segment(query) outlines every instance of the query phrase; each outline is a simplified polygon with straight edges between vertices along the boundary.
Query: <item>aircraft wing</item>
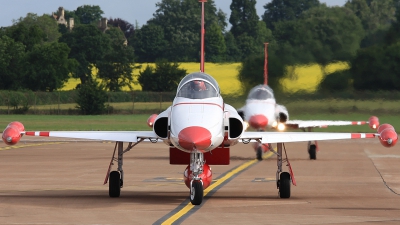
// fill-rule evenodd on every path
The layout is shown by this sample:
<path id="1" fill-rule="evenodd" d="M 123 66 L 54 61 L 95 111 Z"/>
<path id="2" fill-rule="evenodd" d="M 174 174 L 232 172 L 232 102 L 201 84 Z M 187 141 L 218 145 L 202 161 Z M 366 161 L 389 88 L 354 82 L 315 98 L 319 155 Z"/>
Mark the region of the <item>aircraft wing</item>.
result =
<path id="1" fill-rule="evenodd" d="M 108 141 L 131 142 L 138 142 L 137 138 L 150 139 L 156 139 L 159 137 L 152 131 L 26 131 L 24 135 L 31 136 L 52 137 L 69 138 L 82 139 L 99 140 Z"/>
<path id="2" fill-rule="evenodd" d="M 279 143 L 296 142 L 309 141 L 328 140 L 351 139 L 370 138 L 374 138 L 375 136 L 379 136 L 379 134 L 367 133 L 338 133 L 328 132 L 330 133 L 324 132 L 309 132 L 305 133 L 301 132 L 244 132 L 240 138 L 240 141 L 244 142 L 244 143 L 256 140 L 260 140 L 262 144 L 263 143 Z"/>
<path id="3" fill-rule="evenodd" d="M 312 127 L 310 128 L 318 127 L 322 128 L 323 127 L 332 126 L 336 126 L 355 125 L 361 125 L 368 124 L 368 121 L 337 121 L 321 120 L 317 120 L 313 121 L 309 120 L 305 121 L 301 120 L 290 120 L 285 123 L 287 125 L 285 126 L 296 128 L 307 128 Z"/>

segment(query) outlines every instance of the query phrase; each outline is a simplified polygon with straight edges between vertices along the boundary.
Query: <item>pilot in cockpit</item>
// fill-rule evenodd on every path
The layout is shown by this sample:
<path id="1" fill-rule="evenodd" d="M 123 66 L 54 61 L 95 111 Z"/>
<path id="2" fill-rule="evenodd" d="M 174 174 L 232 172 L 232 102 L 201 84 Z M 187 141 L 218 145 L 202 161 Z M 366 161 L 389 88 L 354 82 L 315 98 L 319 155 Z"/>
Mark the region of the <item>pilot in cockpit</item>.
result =
<path id="1" fill-rule="evenodd" d="M 209 97 L 208 89 L 205 82 L 201 80 L 195 80 L 191 82 L 192 98 L 195 99 L 201 99 Z"/>
<path id="2" fill-rule="evenodd" d="M 192 80 L 191 86 L 193 90 L 198 91 L 204 91 L 206 90 L 206 86 L 204 82 L 205 81 L 198 80 L 194 80 L 193 82 Z"/>

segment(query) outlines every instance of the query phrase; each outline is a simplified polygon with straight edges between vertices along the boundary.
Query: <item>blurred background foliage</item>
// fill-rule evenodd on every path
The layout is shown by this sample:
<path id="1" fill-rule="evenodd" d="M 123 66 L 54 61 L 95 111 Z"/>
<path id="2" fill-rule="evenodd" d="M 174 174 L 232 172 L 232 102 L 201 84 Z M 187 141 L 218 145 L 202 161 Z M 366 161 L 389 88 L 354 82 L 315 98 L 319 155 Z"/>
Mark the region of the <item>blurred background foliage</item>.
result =
<path id="1" fill-rule="evenodd" d="M 352 99 L 369 96 L 375 99 L 391 99 L 399 97 L 400 83 L 400 67 L 397 63 L 400 59 L 400 0 L 348 0 L 344 6 L 329 7 L 316 0 L 273 0 L 264 5 L 265 12 L 260 19 L 255 10 L 255 0 L 232 0 L 229 13 L 216 8 L 215 0 L 210 0 L 205 4 L 206 16 L 206 61 L 206 72 L 214 76 L 221 85 L 222 93 L 227 98 L 244 99 L 250 88 L 264 82 L 264 43 L 268 42 L 268 83 L 274 90 L 278 100 L 285 102 L 286 98 L 318 99 L 322 97 Z M 182 71 L 193 72 L 200 70 L 198 65 L 188 69 L 185 63 L 200 62 L 200 26 L 201 6 L 196 0 L 160 0 L 151 20 L 140 27 L 119 18 L 109 18 L 107 27 L 97 26 L 104 13 L 99 6 L 84 5 L 75 9 L 65 9 L 64 14 L 66 21 L 73 17 L 75 26 L 58 24 L 53 15 L 38 15 L 33 12 L 16 20 L 12 26 L 0 28 L 0 89 L 11 92 L 20 91 L 25 96 L 46 92 L 56 92 L 61 97 L 62 91 L 78 89 L 88 82 L 100 82 L 92 94 L 101 96 L 103 91 L 136 93 L 142 91 L 171 92 L 170 85 L 158 85 L 156 90 L 149 89 L 156 83 L 165 83 L 163 73 L 173 85 L 178 83 L 182 76 Z M 222 67 L 215 71 L 207 65 Z M 10 98 L 3 106 L 12 104 Z"/>

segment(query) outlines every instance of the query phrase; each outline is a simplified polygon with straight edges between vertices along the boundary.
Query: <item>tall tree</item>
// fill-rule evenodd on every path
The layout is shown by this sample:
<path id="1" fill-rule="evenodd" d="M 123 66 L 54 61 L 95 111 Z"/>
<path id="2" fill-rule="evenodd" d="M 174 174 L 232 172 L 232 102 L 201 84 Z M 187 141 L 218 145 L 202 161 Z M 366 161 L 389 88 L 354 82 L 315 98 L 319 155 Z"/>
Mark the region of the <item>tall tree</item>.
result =
<path id="1" fill-rule="evenodd" d="M 198 61 L 199 57 L 200 33 L 201 4 L 199 2 L 190 0 L 163 0 L 155 5 L 158 7 L 154 14 L 154 18 L 148 21 L 148 24 L 152 24 L 160 26 L 164 31 L 164 36 L 168 44 L 164 52 L 163 56 L 171 61 Z M 216 9 L 214 0 L 209 0 L 205 5 L 206 16 L 205 21 L 206 30 L 208 30 L 210 25 L 215 22 L 220 26 L 226 25 L 225 21 L 220 21 L 224 18 L 224 14 Z M 224 30 L 223 26 L 220 30 Z M 206 45 L 208 45 L 206 40 Z"/>
<path id="2" fill-rule="evenodd" d="M 393 44 L 399 41 L 400 39 L 400 1 L 398 1 L 397 4 L 397 8 L 395 18 L 396 16 L 396 21 L 392 24 L 388 31 L 385 35 L 385 43 L 391 45 L 389 44 Z"/>
<path id="3" fill-rule="evenodd" d="M 344 5 L 353 11 L 361 21 L 366 35 L 361 44 L 362 48 L 383 42 L 385 34 L 390 27 L 392 23 L 396 21 L 395 14 L 395 4 L 393 0 L 350 0 Z"/>
<path id="4" fill-rule="evenodd" d="M 26 61 L 25 58 L 25 47 L 22 43 L 14 41 L 13 39 L 5 35 L 0 38 L 0 90 L 17 90 L 23 88 L 22 83 L 25 72 Z"/>
<path id="5" fill-rule="evenodd" d="M 219 62 L 224 61 L 224 57 L 226 52 L 226 47 L 224 37 L 219 26 L 215 23 L 213 24 L 212 24 L 208 30 L 205 35 L 205 39 L 206 39 L 208 44 L 206 45 L 205 52 L 205 57 L 207 61 L 214 62 Z"/>
<path id="6" fill-rule="evenodd" d="M 356 58 L 352 62 L 351 72 L 352 74 L 354 88 L 358 90 L 371 90 L 375 91 L 380 90 L 400 90 L 400 65 L 397 63 L 400 59 L 400 42 L 397 43 L 387 46 L 382 47 L 377 45 L 362 49 L 358 53 Z"/>
<path id="7" fill-rule="evenodd" d="M 61 35 L 58 29 L 57 23 L 55 23 L 55 20 L 49 15 L 43 14 L 45 15 L 39 16 L 33 13 L 29 13 L 25 16 L 27 17 L 22 17 L 19 19 L 15 21 L 14 25 L 17 24 L 23 23 L 28 29 L 34 26 L 37 26 L 42 30 L 43 34 L 43 41 L 50 42 L 58 41 L 58 40 Z"/>
<path id="8" fill-rule="evenodd" d="M 136 30 L 135 35 L 131 36 L 128 42 L 129 45 L 133 46 L 135 53 L 138 62 L 155 62 L 157 58 L 165 57 L 164 53 L 168 43 L 165 39 L 164 34 L 164 30 L 160 26 L 153 24 L 146 24 L 140 28 Z"/>
<path id="9" fill-rule="evenodd" d="M 255 37 L 258 25 L 259 17 L 257 14 L 255 6 L 257 0 L 233 0 L 230 6 L 231 14 L 229 20 L 232 26 L 231 31 L 234 36 L 237 37 L 245 33 L 247 33 L 248 36 Z"/>
<path id="10" fill-rule="evenodd" d="M 108 24 L 113 26 L 116 27 L 120 28 L 123 32 L 127 40 L 133 35 L 135 31 L 134 26 L 130 23 L 120 18 L 114 18 L 116 19 L 111 18 L 108 20 Z"/>
<path id="11" fill-rule="evenodd" d="M 41 45 L 35 45 L 31 51 L 27 53 L 27 57 L 26 58 L 29 63 L 26 67 L 26 74 L 28 75 L 23 78 L 23 86 L 28 89 L 35 91 L 53 91 L 62 88 L 65 82 L 67 82 L 69 78 L 69 74 L 74 70 L 78 63 L 75 59 L 68 59 L 69 47 L 64 43 L 53 42 L 51 43 L 45 43 Z"/>
<path id="12" fill-rule="evenodd" d="M 236 45 L 239 50 L 241 55 L 240 59 L 243 59 L 249 56 L 254 54 L 258 54 L 262 52 L 263 43 L 267 42 L 271 42 L 273 39 L 272 34 L 270 30 L 265 28 L 265 25 L 262 21 L 260 24 L 259 18 L 256 12 L 255 6 L 256 2 L 255 0 L 232 0 L 230 7 L 232 11 L 230 16 L 229 21 L 232 25 L 230 32 L 232 33 L 236 40 Z"/>
<path id="13" fill-rule="evenodd" d="M 261 19 L 264 21 L 268 28 L 274 31 L 275 27 L 274 23 L 281 21 L 291 20 L 295 20 L 299 18 L 301 14 L 309 9 L 320 5 L 319 0 L 273 0 L 265 5 L 264 6 L 265 11 Z"/>
<path id="14" fill-rule="evenodd" d="M 242 58 L 241 52 L 236 43 L 236 42 L 235 38 L 231 32 L 226 32 L 224 36 L 226 46 L 226 50 L 225 61 L 230 62 L 239 62 Z"/>
<path id="15" fill-rule="evenodd" d="M 82 84 L 89 80 L 92 80 L 92 68 L 96 66 L 97 62 L 102 60 L 104 55 L 109 51 L 110 46 L 110 42 L 109 38 L 102 33 L 97 27 L 93 25 L 88 25 L 82 24 L 75 27 L 72 32 L 65 33 L 60 39 L 60 42 L 66 43 L 71 49 L 69 57 L 77 60 L 79 64 L 76 70 L 73 74 L 74 77 L 80 79 Z"/>
<path id="16" fill-rule="evenodd" d="M 98 5 L 85 5 L 78 7 L 75 11 L 75 13 L 79 19 L 80 23 L 83 24 L 89 24 L 96 23 L 102 18 L 102 14 L 104 14 L 104 13 Z"/>
<path id="17" fill-rule="evenodd" d="M 284 58 L 287 57 L 283 55 L 294 53 L 300 58 L 293 58 L 289 60 L 298 60 L 304 63 L 316 62 L 320 64 L 323 70 L 327 64 L 333 61 L 342 60 L 349 60 L 353 58 L 360 47 L 360 42 L 364 36 L 364 31 L 360 21 L 350 9 L 342 7 L 328 7 L 323 4 L 321 6 L 312 8 L 302 14 L 299 20 L 285 21 L 276 23 L 275 37 L 280 44 L 280 48 L 289 52 L 280 51 Z"/>
<path id="18" fill-rule="evenodd" d="M 167 92 L 176 91 L 180 80 L 187 74 L 186 70 L 179 68 L 179 63 L 170 63 L 165 60 L 160 60 L 156 62 L 156 67 L 155 69 L 149 66 L 148 65 L 143 72 L 139 72 L 138 81 L 142 87 L 142 91 Z"/>
<path id="19" fill-rule="evenodd" d="M 17 23 L 6 30 L 5 34 L 15 40 L 16 42 L 20 42 L 26 46 L 26 51 L 30 51 L 33 47 L 34 45 L 39 44 L 44 42 L 45 36 L 45 35 L 42 29 L 37 25 L 28 26 L 27 24 L 23 23 Z"/>
<path id="20" fill-rule="evenodd" d="M 103 59 L 97 63 L 97 67 L 99 71 L 97 75 L 102 79 L 105 86 L 108 90 L 113 91 L 121 91 L 124 86 L 126 86 L 132 89 L 131 83 L 133 82 L 133 76 L 132 76 L 134 64 L 134 52 L 132 47 L 127 45 L 125 37 L 123 31 L 116 27 L 114 27 L 106 31 L 106 35 L 110 38 L 111 48 L 105 55 Z"/>

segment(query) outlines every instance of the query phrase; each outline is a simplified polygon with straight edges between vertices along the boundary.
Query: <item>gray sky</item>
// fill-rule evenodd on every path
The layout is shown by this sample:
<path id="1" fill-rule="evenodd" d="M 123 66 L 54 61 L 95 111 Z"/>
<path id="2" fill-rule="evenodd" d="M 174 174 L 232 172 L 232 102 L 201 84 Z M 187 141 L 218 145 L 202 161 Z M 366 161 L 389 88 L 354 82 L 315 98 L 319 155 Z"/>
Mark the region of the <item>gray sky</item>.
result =
<path id="1" fill-rule="evenodd" d="M 111 17 L 116 18 L 120 18 L 127 21 L 132 24 L 138 23 L 141 26 L 147 22 L 152 17 L 157 7 L 154 5 L 162 0 L 0 0 L 0 27 L 12 25 L 12 20 L 17 19 L 21 17 L 25 17 L 27 13 L 35 13 L 40 16 L 44 14 L 49 14 L 57 11 L 58 7 L 62 6 L 67 10 L 76 10 L 77 7 L 84 5 L 99 5 L 104 12 L 104 17 L 109 18 Z M 230 11 L 229 7 L 232 0 L 215 0 L 217 8 L 219 8 L 226 13 L 229 19 Z M 343 6 L 347 0 L 320 0 L 321 3 L 325 3 L 329 6 L 334 6 L 336 5 Z M 271 0 L 258 0 L 256 6 L 259 17 L 265 12 L 263 6 Z"/>

